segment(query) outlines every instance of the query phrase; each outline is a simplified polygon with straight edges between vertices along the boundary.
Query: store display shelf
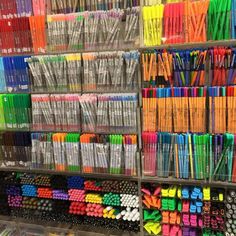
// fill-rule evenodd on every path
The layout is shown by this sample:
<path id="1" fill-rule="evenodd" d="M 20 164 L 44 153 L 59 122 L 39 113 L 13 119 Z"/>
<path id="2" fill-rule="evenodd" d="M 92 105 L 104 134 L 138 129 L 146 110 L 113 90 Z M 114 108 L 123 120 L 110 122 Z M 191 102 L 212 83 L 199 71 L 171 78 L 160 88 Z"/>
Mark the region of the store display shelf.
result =
<path id="1" fill-rule="evenodd" d="M 3 172 L 19 172 L 41 174 L 47 174 L 52 175 L 50 174 L 57 175 L 68 175 L 72 176 L 77 175 L 83 177 L 91 178 L 108 179 L 117 179 L 122 180 L 120 179 L 129 180 L 138 181 L 140 177 L 136 176 L 129 176 L 122 174 L 118 174 L 100 173 L 83 173 L 76 171 L 60 171 L 54 170 L 36 169 L 30 169 L 19 167 L 0 167 L 0 171 Z"/>

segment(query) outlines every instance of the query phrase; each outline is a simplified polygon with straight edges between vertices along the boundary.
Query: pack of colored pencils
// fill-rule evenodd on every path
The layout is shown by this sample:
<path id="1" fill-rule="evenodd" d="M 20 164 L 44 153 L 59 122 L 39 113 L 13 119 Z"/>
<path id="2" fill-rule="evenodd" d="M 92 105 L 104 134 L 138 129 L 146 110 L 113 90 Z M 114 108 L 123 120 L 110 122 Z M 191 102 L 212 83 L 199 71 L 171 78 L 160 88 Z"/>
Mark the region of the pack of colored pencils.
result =
<path id="1" fill-rule="evenodd" d="M 206 132 L 206 113 L 207 109 L 206 104 L 206 99 L 207 91 L 205 87 L 191 88 L 186 87 L 184 88 L 173 88 L 142 89 L 143 113 L 143 131 L 147 131 L 152 132 L 156 131 L 167 132 Z"/>
<path id="2" fill-rule="evenodd" d="M 82 128 L 83 132 L 101 132 L 105 133 L 114 132 L 125 132 L 132 133 L 137 131 L 137 111 L 138 105 L 137 94 L 131 93 L 123 94 L 102 94 L 97 96 L 96 94 L 83 94 L 80 99 L 80 102 L 82 114 Z"/>
<path id="3" fill-rule="evenodd" d="M 181 133 L 175 133 L 161 132 L 159 133 L 147 132 L 142 133 L 143 147 L 143 174 L 149 176 L 157 176 L 163 178 L 167 178 L 190 179 L 188 178 L 199 180 L 199 179 L 212 181 L 216 180 L 232 182 L 236 182 L 236 170 L 235 135 L 229 133 L 212 135 L 211 134 Z"/>
<path id="4" fill-rule="evenodd" d="M 133 176 L 137 175 L 137 164 L 136 160 L 137 150 L 137 135 L 102 135 L 88 134 L 84 134 L 80 136 L 81 148 L 81 154 L 83 166 L 82 172 L 87 173 L 92 173 L 96 172 L 99 173 L 122 174 Z"/>
<path id="5" fill-rule="evenodd" d="M 35 94 L 31 96 L 32 102 L 32 129 L 36 131 L 44 130 L 53 131 L 79 131 L 81 127 L 80 122 L 80 95 L 76 94 Z"/>
<path id="6" fill-rule="evenodd" d="M 128 52 L 120 51 L 115 52 L 110 52 L 88 53 L 83 53 L 82 55 L 84 70 L 83 85 L 83 89 L 87 91 L 92 91 L 99 90 L 103 91 L 107 89 L 117 90 L 124 89 L 132 89 L 137 88 L 138 84 L 138 77 L 137 68 L 139 64 L 139 57 L 140 53 L 137 51 L 126 51 Z"/>
<path id="7" fill-rule="evenodd" d="M 28 94 L 0 94 L 0 129 L 3 130 L 26 129 L 28 130 L 30 128 L 31 120 L 30 110 L 31 106 L 30 95 Z"/>
<path id="8" fill-rule="evenodd" d="M 74 54 L 48 55 L 42 56 L 34 56 L 27 59 L 27 62 L 30 70 L 29 71 L 32 76 L 32 91 L 41 92 L 50 91 L 54 92 L 55 91 L 61 92 L 72 91 L 81 91 L 82 70 L 82 66 L 81 55 L 82 54 L 76 53 Z"/>

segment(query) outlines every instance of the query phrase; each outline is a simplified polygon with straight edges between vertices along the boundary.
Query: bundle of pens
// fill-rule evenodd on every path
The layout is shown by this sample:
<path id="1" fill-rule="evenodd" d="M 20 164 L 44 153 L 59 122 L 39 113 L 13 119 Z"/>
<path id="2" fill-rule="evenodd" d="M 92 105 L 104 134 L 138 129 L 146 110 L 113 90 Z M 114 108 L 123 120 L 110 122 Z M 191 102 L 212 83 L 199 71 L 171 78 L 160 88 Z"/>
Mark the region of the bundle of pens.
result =
<path id="1" fill-rule="evenodd" d="M 132 133 L 137 131 L 137 109 L 138 105 L 137 94 L 129 93 L 131 94 L 103 94 L 99 95 L 91 94 L 82 94 L 80 101 L 82 113 L 82 128 L 83 132 L 101 132 L 105 133 L 114 132 L 123 132 Z"/>
<path id="2" fill-rule="evenodd" d="M 236 151 L 235 144 L 236 142 L 235 135 L 227 133 L 223 135 L 199 134 L 193 134 L 187 133 L 183 134 L 169 133 L 155 133 L 145 132 L 142 134 L 143 144 L 143 175 L 163 177 L 173 177 L 181 179 L 190 179 L 218 180 L 232 182 L 236 182 Z"/>
<path id="3" fill-rule="evenodd" d="M 79 131 L 81 127 L 80 126 L 80 95 L 76 94 L 43 94 L 41 95 L 35 94 L 31 96 L 32 102 L 32 129 L 38 131 L 42 130 L 57 131 Z"/>
<path id="4" fill-rule="evenodd" d="M 236 62 L 235 58 L 236 54 L 236 49 L 234 48 L 220 47 L 214 47 L 216 48 L 209 49 L 210 60 L 211 66 L 209 76 L 210 80 L 210 84 L 213 86 L 221 86 L 232 85 L 236 84 Z"/>
<path id="5" fill-rule="evenodd" d="M 31 53 L 32 51 L 32 44 L 31 33 L 30 28 L 29 17 L 19 17 L 21 18 L 4 19 L 0 19 L 0 30 L 1 50 L 2 54 L 14 54 Z"/>
<path id="6" fill-rule="evenodd" d="M 84 31 L 85 49 L 94 49 L 102 47 L 116 47 L 118 46 L 121 39 L 122 19 L 124 15 L 124 11 L 120 9 L 113 9 L 105 11 L 101 11 L 87 12 L 84 16 Z"/>
<path id="7" fill-rule="evenodd" d="M 79 171 L 81 166 L 80 159 L 80 144 L 79 146 L 80 139 L 80 135 L 73 133 L 54 133 L 56 134 L 48 133 L 31 133 L 32 145 L 32 153 L 31 168 L 54 169 L 60 171 Z"/>
<path id="8" fill-rule="evenodd" d="M 143 20 L 144 24 L 143 28 L 144 34 L 144 46 L 150 46 L 160 45 L 163 43 L 171 43 L 196 42 L 206 42 L 206 21 L 208 8 L 209 4 L 209 0 L 203 0 L 191 1 L 187 1 L 182 3 L 157 4 L 154 2 L 155 5 L 143 6 Z"/>
<path id="9" fill-rule="evenodd" d="M 82 67 L 81 54 L 76 53 L 74 54 L 48 55 L 46 56 L 35 56 L 31 57 L 26 60 L 30 69 L 30 72 L 32 76 L 32 90 L 38 92 L 45 92 L 45 88 L 48 91 L 56 91 L 60 92 L 61 91 L 80 91 L 81 87 Z"/>
<path id="10" fill-rule="evenodd" d="M 180 87 L 185 86 L 204 86 L 206 83 L 205 73 L 207 50 L 201 49 L 192 49 L 190 50 L 169 50 L 171 51 L 161 50 L 147 51 L 142 54 L 142 57 L 144 84 L 145 87 L 153 87 L 168 86 L 172 85 Z"/>
<path id="11" fill-rule="evenodd" d="M 69 14 L 47 15 L 48 39 L 47 37 L 48 49 L 51 51 L 59 51 L 74 50 L 83 48 L 84 23 L 84 21 L 85 13 L 73 13 Z"/>
<path id="12" fill-rule="evenodd" d="M 211 0 L 209 5 L 208 14 L 208 20 L 207 35 L 207 39 L 210 40 L 226 40 L 231 38 L 230 25 L 230 20 L 231 4 L 232 0 L 227 0 L 223 2 L 220 0 Z"/>
<path id="13" fill-rule="evenodd" d="M 184 2 L 178 2 L 176 3 L 169 3 L 165 5 L 164 10 L 163 24 L 164 26 L 163 33 L 163 37 L 162 39 L 164 44 L 184 43 L 185 42 L 183 25 L 184 27 Z"/>
<path id="14" fill-rule="evenodd" d="M 121 8 L 119 9 L 124 9 L 132 7 L 135 7 L 139 5 L 139 1 L 135 0 L 120 0 L 116 1 L 96 0 L 68 0 L 63 0 L 59 2 L 55 0 L 53 0 L 49 2 L 49 6 L 51 13 L 55 14 L 64 13 L 64 14 L 69 13 L 75 12 L 90 11 L 107 10 Z"/>
<path id="15" fill-rule="evenodd" d="M 164 4 L 159 4 L 158 5 L 146 6 L 144 6 L 142 10 L 143 16 L 143 26 L 144 36 L 143 34 L 144 41 L 144 45 L 146 46 L 150 46 L 161 45 L 162 41 L 163 25 L 163 24 Z"/>
<path id="16" fill-rule="evenodd" d="M 185 34 L 185 42 L 205 42 L 207 39 L 206 31 L 206 26 L 207 14 L 210 0 L 203 0 L 191 1 L 187 0 L 185 3 L 185 12 L 184 10 L 185 18 L 185 24 L 184 28 Z"/>
<path id="17" fill-rule="evenodd" d="M 30 159 L 31 142 L 30 133 L 26 132 L 3 132 L 5 133 L 1 133 L 0 138 L 1 151 L 0 152 L 1 163 L 1 167 L 29 167 Z"/>
<path id="18" fill-rule="evenodd" d="M 143 131 L 148 131 L 152 132 L 156 131 L 169 132 L 206 132 L 206 95 L 207 91 L 206 87 L 191 88 L 187 87 L 183 88 L 174 88 L 142 89 L 143 113 Z"/>
<path id="19" fill-rule="evenodd" d="M 31 33 L 33 48 L 34 53 L 45 53 L 46 51 L 46 32 L 45 21 L 46 19 L 44 15 L 39 15 L 35 16 L 30 16 L 29 19 Z"/>
<path id="20" fill-rule="evenodd" d="M 7 91 L 11 93 L 12 92 L 25 92 L 29 91 L 30 87 L 30 81 L 28 73 L 27 65 L 25 61 L 28 57 L 26 56 L 19 56 L 15 57 L 4 57 L 0 58 L 0 68 L 1 74 L 0 87 L 1 92 L 3 92 Z"/>
<path id="21" fill-rule="evenodd" d="M 138 75 L 137 70 L 139 62 L 139 57 L 140 53 L 137 51 L 130 51 L 126 52 L 122 51 L 115 52 L 111 52 L 89 53 L 82 53 L 84 71 L 83 84 L 83 89 L 87 91 L 91 91 L 109 89 L 119 90 L 122 89 L 134 89 L 138 87 Z"/>
<path id="22" fill-rule="evenodd" d="M 137 135 L 102 135 L 88 134 L 84 134 L 80 136 L 81 148 L 81 153 L 83 169 L 83 173 L 92 173 L 96 172 L 99 173 L 122 174 L 133 176 L 137 174 L 136 160 L 137 148 Z"/>
<path id="23" fill-rule="evenodd" d="M 231 109 L 227 110 L 227 96 L 231 97 L 233 95 L 234 97 L 235 95 L 233 86 L 232 88 L 233 90 L 227 88 L 228 94 L 226 94 L 226 87 L 210 87 L 208 88 L 209 98 L 209 132 L 212 133 L 225 133 L 227 130 L 227 124 L 231 126 L 227 121 L 227 112 L 233 112 L 232 107 L 233 106 L 234 108 L 234 104 L 231 103 L 232 97 L 228 101 L 230 102 L 230 108 Z M 234 118 L 232 117 L 228 117 L 230 121 Z"/>
<path id="24" fill-rule="evenodd" d="M 0 129 L 3 130 L 10 130 L 19 129 L 28 130 L 30 127 L 31 120 L 30 111 L 31 106 L 30 105 L 30 95 L 28 94 L 0 94 Z"/>

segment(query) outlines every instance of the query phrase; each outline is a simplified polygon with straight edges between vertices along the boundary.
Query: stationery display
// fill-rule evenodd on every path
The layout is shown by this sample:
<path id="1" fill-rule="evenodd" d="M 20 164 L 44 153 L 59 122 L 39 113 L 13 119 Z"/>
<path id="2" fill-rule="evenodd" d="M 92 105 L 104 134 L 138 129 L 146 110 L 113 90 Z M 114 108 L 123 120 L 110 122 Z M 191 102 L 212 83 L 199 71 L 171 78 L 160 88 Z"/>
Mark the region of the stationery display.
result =
<path id="1" fill-rule="evenodd" d="M 206 132 L 206 117 L 207 113 L 206 99 L 207 91 L 206 87 L 190 88 L 186 87 L 182 88 L 178 88 L 174 88 L 142 89 L 143 117 L 143 131 L 148 131 L 152 132 L 156 131 L 169 132 Z"/>
<path id="2" fill-rule="evenodd" d="M 212 181 L 213 180 L 218 180 L 228 182 L 235 182 L 236 175 L 235 168 L 236 164 L 235 153 L 235 135 L 227 133 L 222 135 L 200 134 L 192 134 L 188 133 L 184 134 L 168 133 L 153 133 L 145 132 L 142 134 L 143 148 L 143 174 L 146 176 L 157 176 L 161 178 L 170 178 L 172 177 L 180 179 L 199 179 Z"/>
<path id="3" fill-rule="evenodd" d="M 115 132 L 117 133 L 122 132 L 130 133 L 137 132 L 137 115 L 138 101 L 137 94 L 133 93 L 122 93 L 117 94 L 103 94 L 99 95 L 93 94 L 83 94 L 80 98 L 80 102 L 82 114 L 82 132 L 100 132 L 104 133 Z"/>
<path id="4" fill-rule="evenodd" d="M 202 211 L 202 198 L 203 200 L 202 188 L 197 186 L 189 186 L 167 185 L 159 185 L 144 183 L 141 187 L 143 203 L 143 212 L 144 228 L 145 232 L 149 235 L 155 234 L 156 235 L 163 235 L 167 236 L 178 235 L 193 235 L 195 236 L 202 235 L 201 231 L 202 225 L 202 219 L 201 215 Z M 152 201 L 161 202 L 159 206 L 152 205 Z"/>
<path id="5" fill-rule="evenodd" d="M 31 94 L 32 106 L 32 129 L 36 131 L 46 130 L 47 131 L 79 131 L 81 127 L 80 122 L 80 95 L 76 94 Z"/>
<path id="6" fill-rule="evenodd" d="M 75 92 L 81 90 L 82 74 L 83 70 L 82 65 L 81 54 L 77 53 L 72 54 L 49 55 L 45 56 L 32 56 L 26 60 L 29 67 L 29 71 L 32 76 L 32 82 L 31 87 L 32 91 L 40 92 L 44 91 L 52 91 L 63 92 L 68 91 Z"/>
<path id="7" fill-rule="evenodd" d="M 137 153 L 138 149 L 137 144 L 137 135 L 103 135 L 89 134 L 61 133 L 31 133 L 32 143 L 31 168 L 42 169 L 50 169 L 60 171 L 81 171 L 84 173 L 99 173 L 122 174 L 130 176 L 137 176 Z"/>
<path id="8" fill-rule="evenodd" d="M 110 181 L 111 185 L 117 184 L 119 187 L 119 193 L 114 193 L 111 191 L 107 192 L 103 187 L 103 181 L 101 180 L 94 181 L 95 186 L 100 186 L 102 191 L 93 190 L 93 194 L 90 190 L 85 190 L 85 182 L 90 180 L 86 180 L 79 176 L 75 176 L 83 182 L 81 190 L 85 196 L 85 202 L 79 200 L 73 201 L 68 198 L 68 193 L 72 191 L 67 184 L 63 186 L 63 188 L 55 188 L 52 183 L 55 176 L 51 176 L 51 184 L 48 188 L 41 187 L 35 184 L 25 185 L 20 184 L 21 188 L 21 191 L 16 193 L 13 188 L 14 184 L 12 182 L 5 186 L 5 193 L 8 197 L 8 205 L 11 209 L 11 215 L 20 214 L 20 209 L 22 213 L 22 217 L 24 218 L 31 213 L 33 218 L 37 218 L 43 220 L 43 214 L 49 222 L 56 218 L 58 222 L 65 222 L 67 218 L 74 222 L 75 225 L 89 225 L 91 228 L 91 221 L 93 218 L 97 226 L 103 226 L 106 222 L 110 222 L 107 225 L 108 228 L 115 228 L 125 230 L 130 230 L 133 232 L 138 232 L 139 228 L 140 214 L 139 215 L 138 200 L 134 207 L 132 199 L 139 199 L 137 190 L 133 195 L 132 188 L 128 191 L 123 191 L 125 183 L 121 181 Z M 24 174 L 18 173 L 15 175 L 11 173 L 6 173 L 6 175 L 3 179 L 8 181 L 10 177 L 13 182 L 18 180 Z M 53 194 L 50 199 L 38 195 L 38 189 L 47 191 L 50 189 Z M 72 176 L 64 177 L 61 183 L 57 181 L 58 187 L 62 187 L 62 182 L 69 180 Z M 127 197 L 129 196 L 130 201 L 126 203 L 127 207 L 121 205 Z M 75 222 L 78 214 L 81 218 L 81 222 Z M 36 179 L 38 174 L 33 174 L 30 178 Z M 137 183 L 127 182 L 131 185 L 131 184 L 137 187 Z M 117 227 L 111 223 L 115 221 L 117 223 Z M 64 221 L 62 217 L 58 217 L 59 214 L 64 216 Z M 59 207 L 60 203 L 64 208 Z M 109 218 L 111 221 L 107 221 Z"/>
<path id="9" fill-rule="evenodd" d="M 115 52 L 109 52 L 87 53 L 82 53 L 83 65 L 83 70 L 84 74 L 83 79 L 83 90 L 88 91 L 93 91 L 97 90 L 101 91 L 113 89 L 112 90 L 128 89 L 129 90 L 138 88 L 138 73 L 139 57 L 140 53 L 137 51 L 126 51 L 128 52 L 120 51 Z"/>

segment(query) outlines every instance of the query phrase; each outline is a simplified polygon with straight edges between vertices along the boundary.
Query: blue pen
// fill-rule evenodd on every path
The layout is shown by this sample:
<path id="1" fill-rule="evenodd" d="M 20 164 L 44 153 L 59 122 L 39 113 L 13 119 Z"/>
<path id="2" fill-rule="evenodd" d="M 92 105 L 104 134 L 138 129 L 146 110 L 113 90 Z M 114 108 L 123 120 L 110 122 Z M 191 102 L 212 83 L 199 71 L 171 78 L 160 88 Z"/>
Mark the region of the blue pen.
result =
<path id="1" fill-rule="evenodd" d="M 4 68 L 3 59 L 1 56 L 0 61 L 0 90 L 1 92 L 5 92 L 6 90 L 6 84 L 5 79 Z"/>

